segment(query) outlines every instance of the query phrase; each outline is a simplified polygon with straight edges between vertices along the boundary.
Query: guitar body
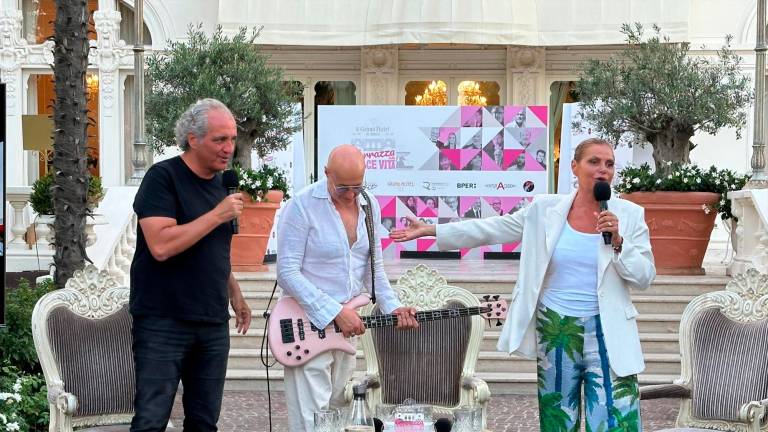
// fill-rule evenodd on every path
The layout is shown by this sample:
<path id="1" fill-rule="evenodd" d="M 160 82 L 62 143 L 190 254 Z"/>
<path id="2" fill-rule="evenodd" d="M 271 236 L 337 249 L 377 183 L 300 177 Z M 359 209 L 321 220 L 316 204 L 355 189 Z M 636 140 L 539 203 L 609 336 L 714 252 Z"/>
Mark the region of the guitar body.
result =
<path id="1" fill-rule="evenodd" d="M 296 367 L 304 364 L 321 353 L 333 350 L 338 350 L 354 355 L 357 349 L 343 335 L 338 327 L 333 323 L 324 329 L 319 329 L 313 325 L 298 302 L 293 297 L 280 297 L 269 317 L 267 332 L 269 347 L 276 360 L 286 367 Z M 506 319 L 507 303 L 496 296 L 491 300 L 490 296 L 484 296 L 487 301 L 477 306 L 416 312 L 416 320 L 421 323 L 431 321 L 478 315 L 488 320 Z M 361 318 L 366 328 L 370 329 L 397 325 L 397 315 L 362 316 Z M 366 295 L 359 295 L 349 301 L 346 305 L 357 309 L 369 303 L 371 299 Z M 497 325 L 501 325 L 500 320 Z"/>
<path id="2" fill-rule="evenodd" d="M 268 322 L 268 338 L 270 350 L 278 362 L 287 367 L 294 367 L 302 365 L 319 354 L 333 350 L 340 350 L 350 354 L 355 354 L 356 348 L 336 329 L 334 324 L 330 325 L 324 329 L 318 329 L 312 324 L 297 301 L 291 297 L 281 297 L 275 305 Z M 365 295 L 360 295 L 351 300 L 346 304 L 357 309 L 369 303 L 370 299 Z"/>

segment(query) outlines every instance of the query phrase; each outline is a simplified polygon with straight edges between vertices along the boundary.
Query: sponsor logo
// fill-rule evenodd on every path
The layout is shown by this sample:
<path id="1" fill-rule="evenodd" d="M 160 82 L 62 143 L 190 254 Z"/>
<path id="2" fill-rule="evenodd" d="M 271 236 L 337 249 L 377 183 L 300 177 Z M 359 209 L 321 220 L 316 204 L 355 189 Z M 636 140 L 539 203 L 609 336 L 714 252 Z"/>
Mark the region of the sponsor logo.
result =
<path id="1" fill-rule="evenodd" d="M 438 190 L 445 189 L 448 187 L 448 183 L 442 183 L 426 181 L 422 182 L 422 189 L 433 191 Z"/>
<path id="2" fill-rule="evenodd" d="M 388 187 L 401 188 L 410 188 L 415 187 L 415 182 L 411 181 L 391 181 L 386 183 Z"/>
<path id="3" fill-rule="evenodd" d="M 457 183 L 457 186 L 456 184 L 457 189 L 475 189 L 477 188 L 477 184 L 475 183 L 468 182 L 465 182 L 461 183 Z"/>
<path id="4" fill-rule="evenodd" d="M 516 185 L 511 183 L 507 183 L 499 182 L 498 183 L 494 183 L 486 184 L 483 186 L 487 189 L 501 190 L 512 189 L 518 186 Z"/>

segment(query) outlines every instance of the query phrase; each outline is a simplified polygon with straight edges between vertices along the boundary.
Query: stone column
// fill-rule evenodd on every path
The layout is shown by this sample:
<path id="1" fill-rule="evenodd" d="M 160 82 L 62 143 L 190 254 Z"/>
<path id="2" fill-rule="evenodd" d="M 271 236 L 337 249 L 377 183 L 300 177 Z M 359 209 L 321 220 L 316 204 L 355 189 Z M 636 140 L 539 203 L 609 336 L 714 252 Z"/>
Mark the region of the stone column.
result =
<path id="1" fill-rule="evenodd" d="M 15 2 L 8 0 L 3 0 L 0 12 L 0 80 L 6 84 L 6 180 L 8 185 L 22 186 L 27 184 L 26 166 L 23 147 L 22 121 L 24 90 L 21 65 L 30 52 L 26 41 L 22 37 L 22 11 L 15 9 Z"/>
<path id="2" fill-rule="evenodd" d="M 26 250 L 28 247 L 24 239 L 24 235 L 27 229 L 27 225 L 24 220 L 24 211 L 29 201 L 31 191 L 31 187 L 8 186 L 6 192 L 6 196 L 13 210 L 12 219 L 12 224 L 10 231 L 12 237 L 7 244 L 8 251 L 15 250 Z M 5 221 L 6 227 L 8 226 L 8 221 Z"/>
<path id="3" fill-rule="evenodd" d="M 398 56 L 398 50 L 396 46 L 375 46 L 361 48 L 361 63 L 362 67 L 361 76 L 362 87 L 361 92 L 361 104 L 374 105 L 391 105 L 402 104 L 398 99 L 398 83 L 399 79 Z"/>
<path id="4" fill-rule="evenodd" d="M 517 46 L 507 46 L 507 105 L 547 105 L 549 95 L 546 87 L 545 72 L 545 48 L 541 47 Z"/>
<path id="5" fill-rule="evenodd" d="M 99 10 L 94 13 L 94 19 L 98 40 L 90 42 L 96 49 L 91 55 L 91 62 L 99 68 L 99 169 L 101 174 L 103 186 L 107 187 L 124 185 L 125 180 L 123 142 L 120 132 L 122 128 L 120 113 L 121 90 L 118 70 L 123 58 L 130 56 L 131 52 L 126 46 L 125 42 L 119 39 L 120 13 L 113 10 Z"/>

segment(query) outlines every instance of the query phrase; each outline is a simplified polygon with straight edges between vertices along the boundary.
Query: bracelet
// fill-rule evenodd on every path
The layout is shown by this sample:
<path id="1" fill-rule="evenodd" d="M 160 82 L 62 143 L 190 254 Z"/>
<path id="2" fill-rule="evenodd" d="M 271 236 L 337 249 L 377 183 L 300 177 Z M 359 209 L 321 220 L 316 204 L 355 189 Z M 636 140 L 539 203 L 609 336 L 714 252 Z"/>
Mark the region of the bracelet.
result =
<path id="1" fill-rule="evenodd" d="M 612 245 L 614 253 L 621 253 L 623 244 L 623 237 L 622 240 L 618 245 Z"/>

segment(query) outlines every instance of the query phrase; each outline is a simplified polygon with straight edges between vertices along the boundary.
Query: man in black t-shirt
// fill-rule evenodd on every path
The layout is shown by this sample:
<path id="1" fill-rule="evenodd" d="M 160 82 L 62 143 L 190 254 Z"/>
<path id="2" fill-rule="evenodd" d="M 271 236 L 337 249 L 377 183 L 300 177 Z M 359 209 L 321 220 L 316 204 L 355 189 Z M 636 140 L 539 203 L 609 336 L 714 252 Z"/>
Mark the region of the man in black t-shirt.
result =
<path id="1" fill-rule="evenodd" d="M 131 432 L 164 430 L 169 419 L 179 381 L 184 384 L 184 431 L 216 431 L 221 404 L 229 349 L 228 302 L 235 312 L 237 331 L 245 334 L 250 324 L 251 312 L 231 271 L 230 263 L 231 221 L 242 212 L 243 202 L 240 193 L 228 195 L 220 174 L 232 157 L 237 130 L 235 120 L 226 106 L 214 99 L 204 99 L 192 105 L 180 116 L 175 129 L 177 143 L 184 152 L 181 156 L 157 163 L 147 171 L 134 201 L 134 209 L 139 218 L 136 250 L 131 267 L 130 311 L 133 317 L 133 346 L 136 376 L 135 414 L 131 427 Z"/>

